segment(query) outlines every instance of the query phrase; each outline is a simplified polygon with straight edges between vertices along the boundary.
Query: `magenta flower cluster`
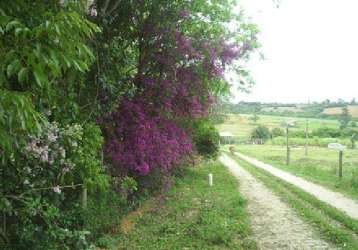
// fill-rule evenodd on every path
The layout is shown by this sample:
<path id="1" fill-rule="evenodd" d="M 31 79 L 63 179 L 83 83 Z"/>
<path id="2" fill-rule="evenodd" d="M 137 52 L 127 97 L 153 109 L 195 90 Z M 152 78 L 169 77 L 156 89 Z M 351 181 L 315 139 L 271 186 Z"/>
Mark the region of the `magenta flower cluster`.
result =
<path id="1" fill-rule="evenodd" d="M 136 99 L 130 100 L 126 99 L 121 102 L 121 104 L 117 110 L 104 119 L 106 132 L 109 137 L 106 143 L 106 152 L 111 156 L 115 169 L 123 173 L 127 171 L 127 168 L 135 170 L 144 175 L 150 172 L 154 168 L 158 167 L 167 170 L 181 163 L 183 156 L 187 155 L 192 149 L 192 145 L 190 139 L 185 131 L 177 126 L 174 121 L 158 116 L 152 116 L 152 108 L 141 99 Z"/>
<path id="2" fill-rule="evenodd" d="M 141 50 L 145 51 L 140 57 L 138 68 L 138 73 L 132 81 L 139 90 L 135 96 L 124 98 L 119 104 L 117 109 L 111 113 L 99 119 L 104 129 L 106 139 L 105 150 L 110 157 L 115 171 L 125 172 L 129 170 L 134 170 L 144 175 L 149 173 L 154 168 L 169 170 L 181 163 L 192 150 L 190 126 L 184 127 L 180 125 L 185 120 L 192 120 L 206 115 L 210 106 L 215 100 L 215 94 L 210 81 L 223 77 L 225 66 L 243 55 L 243 50 L 236 44 L 197 38 L 190 38 L 180 31 L 180 22 L 174 28 L 162 27 L 157 27 L 150 23 L 144 23 L 141 36 L 144 41 Z M 191 14 L 183 10 L 179 16 L 183 18 L 188 18 Z"/>

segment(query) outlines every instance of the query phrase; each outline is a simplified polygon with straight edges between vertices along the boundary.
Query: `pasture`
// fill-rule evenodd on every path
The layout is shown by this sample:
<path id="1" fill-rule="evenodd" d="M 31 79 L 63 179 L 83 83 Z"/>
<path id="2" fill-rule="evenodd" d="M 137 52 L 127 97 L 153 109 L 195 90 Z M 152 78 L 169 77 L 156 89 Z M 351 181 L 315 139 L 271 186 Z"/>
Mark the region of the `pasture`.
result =
<path id="1" fill-rule="evenodd" d="M 291 149 L 291 162 L 289 166 L 286 165 L 286 146 L 262 145 L 236 145 L 235 147 L 237 151 L 260 160 L 297 175 L 332 189 L 343 193 L 358 200 L 358 150 L 346 149 L 343 154 L 343 177 L 340 181 L 337 174 L 338 162 L 338 152 L 335 150 L 322 147 L 309 147 L 307 156 L 305 156 L 304 147 L 295 147 Z"/>
<path id="2" fill-rule="evenodd" d="M 283 128 L 282 124 L 288 121 L 295 121 L 296 124 L 294 128 L 289 129 L 293 131 L 298 130 L 304 131 L 306 127 L 306 118 L 290 117 L 273 116 L 265 115 L 259 115 L 259 120 L 255 123 L 249 119 L 252 115 L 244 114 L 228 114 L 227 120 L 222 124 L 217 125 L 217 129 L 222 132 L 230 132 L 235 137 L 242 139 L 248 139 L 252 130 L 259 125 L 264 125 L 271 129 L 278 127 Z M 335 120 L 308 118 L 308 127 L 309 131 L 322 127 L 335 128 L 339 128 L 339 121 Z"/>
<path id="3" fill-rule="evenodd" d="M 342 113 L 342 108 L 340 107 L 331 107 L 333 108 L 328 108 L 324 109 L 323 113 L 326 114 L 333 115 L 337 115 Z M 348 105 L 348 110 L 352 117 L 358 118 L 358 105 Z"/>

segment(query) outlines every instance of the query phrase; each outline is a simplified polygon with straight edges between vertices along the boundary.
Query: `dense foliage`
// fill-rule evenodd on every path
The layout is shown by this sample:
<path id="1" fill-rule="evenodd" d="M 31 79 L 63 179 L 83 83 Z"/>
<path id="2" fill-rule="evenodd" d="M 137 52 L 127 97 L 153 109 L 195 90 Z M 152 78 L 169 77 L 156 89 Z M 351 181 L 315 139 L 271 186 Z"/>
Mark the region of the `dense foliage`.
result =
<path id="1" fill-rule="evenodd" d="M 273 138 L 281 136 L 284 136 L 285 134 L 284 130 L 281 128 L 275 127 L 277 128 L 273 128 L 271 132 Z"/>
<path id="2" fill-rule="evenodd" d="M 258 125 L 251 133 L 251 139 L 256 140 L 254 139 L 259 139 L 261 144 L 263 142 L 271 138 L 271 133 L 269 129 L 265 126 L 263 125 Z"/>
<path id="3" fill-rule="evenodd" d="M 223 76 L 227 69 L 249 77 L 241 64 L 257 46 L 255 25 L 245 22 L 241 12 L 233 14 L 235 1 L 179 1 L 153 0 L 149 1 L 113 0 L 79 1 L 27 1 L 0 1 L 0 129 L 1 177 L 0 210 L 1 216 L 0 245 L 13 249 L 88 249 L 94 237 L 108 229 L 111 220 L 104 216 L 108 207 L 126 211 L 133 202 L 133 194 L 141 190 L 154 173 L 162 183 L 167 183 L 173 169 L 185 163 L 194 151 L 209 157 L 216 155 L 218 135 L 207 118 L 215 101 L 230 89 Z M 98 219 L 99 224 L 90 223 L 91 212 L 103 220 Z M 236 29 L 229 29 L 229 23 L 235 24 Z M 113 193 L 118 194 L 117 198 L 110 198 Z M 88 208 L 86 200 L 87 191 L 89 196 Z"/>
<path id="4" fill-rule="evenodd" d="M 193 140 L 195 147 L 200 155 L 202 155 L 208 158 L 214 158 L 218 155 L 219 151 L 219 143 L 220 137 L 218 132 L 215 128 L 212 122 L 208 121 L 204 119 L 202 119 L 195 122 L 193 129 L 194 127 L 193 136 Z"/>

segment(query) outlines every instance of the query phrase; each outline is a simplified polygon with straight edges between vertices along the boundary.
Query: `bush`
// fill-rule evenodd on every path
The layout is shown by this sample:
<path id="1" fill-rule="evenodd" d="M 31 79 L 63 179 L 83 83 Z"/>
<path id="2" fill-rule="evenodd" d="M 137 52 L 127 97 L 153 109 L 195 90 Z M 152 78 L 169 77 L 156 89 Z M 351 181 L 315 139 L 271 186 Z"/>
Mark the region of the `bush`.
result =
<path id="1" fill-rule="evenodd" d="M 342 137 L 344 137 L 351 138 L 354 134 L 358 134 L 358 129 L 354 128 L 345 128 L 347 129 L 343 129 L 341 132 Z"/>
<path id="2" fill-rule="evenodd" d="M 351 184 L 353 187 L 358 188 L 358 169 L 353 169 L 352 171 L 352 175 Z"/>
<path id="3" fill-rule="evenodd" d="M 42 128 L 42 133 L 27 137 L 27 143 L 19 146 L 19 151 L 14 151 L 17 161 L 11 160 L 2 165 L 3 183 L 2 193 L 0 195 L 0 210 L 7 219 L 3 222 L 6 229 L 4 233 L 5 244 L 20 249 L 26 248 L 37 249 L 85 249 L 88 245 L 86 239 L 89 232 L 81 227 L 80 213 L 82 208 L 79 204 L 82 187 L 79 185 L 85 185 L 91 189 L 96 188 L 106 189 L 108 183 L 107 177 L 104 173 L 102 163 L 98 160 L 102 142 L 99 128 L 95 125 L 89 124 L 82 126 L 78 124 L 68 125 L 63 127 L 55 123 L 49 123 Z"/>
<path id="4" fill-rule="evenodd" d="M 283 136 L 285 135 L 285 133 L 283 129 L 276 127 L 277 128 L 273 128 L 271 132 L 273 138 Z"/>
<path id="5" fill-rule="evenodd" d="M 289 130 L 289 135 L 290 137 L 294 137 L 305 138 L 306 134 L 307 133 L 303 130 L 291 130 L 290 132 Z"/>
<path id="6" fill-rule="evenodd" d="M 333 128 L 321 127 L 323 128 L 319 128 L 315 130 L 312 130 L 314 131 L 310 134 L 314 137 L 327 138 L 336 138 L 341 136 L 341 130 Z"/>
<path id="7" fill-rule="evenodd" d="M 265 141 L 271 138 L 271 134 L 269 130 L 266 126 L 260 125 L 254 129 L 251 133 L 251 139 L 259 139 Z"/>
<path id="8" fill-rule="evenodd" d="M 194 123 L 193 129 L 194 127 L 193 134 L 193 141 L 196 149 L 199 154 L 205 157 L 210 158 L 216 158 L 218 154 L 219 150 L 219 141 L 220 139 L 219 134 L 215 127 L 213 125 L 211 121 L 206 119 L 202 119 Z"/>

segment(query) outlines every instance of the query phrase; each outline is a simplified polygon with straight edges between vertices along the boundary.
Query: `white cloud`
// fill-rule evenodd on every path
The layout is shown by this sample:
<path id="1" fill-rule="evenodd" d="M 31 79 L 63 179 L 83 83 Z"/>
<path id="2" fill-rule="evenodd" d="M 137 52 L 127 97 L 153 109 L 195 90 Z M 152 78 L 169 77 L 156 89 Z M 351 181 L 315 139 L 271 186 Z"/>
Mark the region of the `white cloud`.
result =
<path id="1" fill-rule="evenodd" d="M 260 39 L 266 60 L 262 61 L 255 59 L 248 64 L 256 83 L 251 94 L 247 95 L 234 90 L 235 100 L 292 102 L 319 101 L 327 98 L 334 99 L 342 98 L 349 100 L 354 97 L 358 98 L 358 31 L 357 27 L 358 19 L 356 12 L 358 8 L 358 1 L 354 0 L 282 0 L 279 8 L 276 7 L 272 0 L 240 0 L 248 15 L 252 16 L 253 21 L 258 24 L 261 31 Z"/>

